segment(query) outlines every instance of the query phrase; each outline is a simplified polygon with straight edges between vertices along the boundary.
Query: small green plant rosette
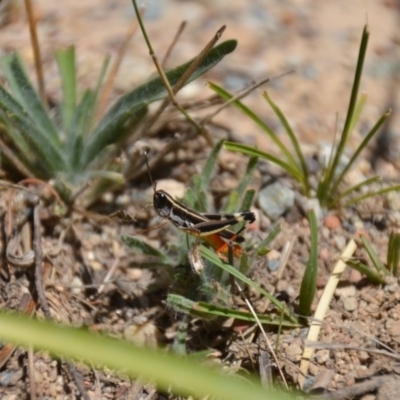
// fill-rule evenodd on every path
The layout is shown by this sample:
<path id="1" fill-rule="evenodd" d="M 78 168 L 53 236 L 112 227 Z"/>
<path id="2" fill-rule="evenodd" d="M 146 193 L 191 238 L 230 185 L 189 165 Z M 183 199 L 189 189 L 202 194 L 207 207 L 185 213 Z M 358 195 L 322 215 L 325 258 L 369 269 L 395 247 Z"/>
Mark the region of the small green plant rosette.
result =
<path id="1" fill-rule="evenodd" d="M 41 99 L 26 73 L 20 58 L 17 53 L 1 58 L 1 64 L 8 86 L 8 90 L 0 84 L 0 120 L 4 133 L 11 142 L 13 153 L 31 175 L 43 180 L 54 180 L 56 188 L 66 201 L 74 197 L 74 193 L 79 192 L 81 187 L 94 179 L 111 179 L 121 183 L 123 179 L 118 167 L 112 161 L 113 155 L 147 113 L 148 105 L 167 96 L 167 91 L 161 78 L 157 76 L 149 80 L 118 99 L 96 124 L 97 102 L 108 62 L 107 57 L 103 64 L 95 90 L 84 90 L 79 100 L 79 95 L 82 91 L 77 84 L 74 48 L 56 51 L 56 58 L 59 66 L 63 98 L 57 111 L 60 118 L 53 118 Z M 237 44 L 236 40 L 228 40 L 212 48 L 185 83 L 189 83 L 214 66 L 235 49 Z M 193 61 L 189 62 L 167 71 L 166 76 L 172 86 L 177 82 Z"/>

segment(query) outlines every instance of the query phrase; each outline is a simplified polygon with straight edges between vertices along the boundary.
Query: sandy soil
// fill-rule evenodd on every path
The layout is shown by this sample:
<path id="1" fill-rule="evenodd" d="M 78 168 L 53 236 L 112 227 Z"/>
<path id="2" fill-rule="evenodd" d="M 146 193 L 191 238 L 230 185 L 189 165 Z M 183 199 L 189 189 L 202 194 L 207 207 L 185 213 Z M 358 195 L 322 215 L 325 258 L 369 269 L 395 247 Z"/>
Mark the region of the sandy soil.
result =
<path id="1" fill-rule="evenodd" d="M 237 50 L 214 69 L 182 91 L 178 97 L 181 102 L 206 98 L 211 94 L 205 80 L 212 80 L 231 90 L 238 90 L 253 81 L 295 69 L 294 73 L 276 80 L 264 87 L 287 115 L 309 159 L 317 156 L 324 141 L 331 142 L 337 129 L 341 127 L 346 113 L 362 30 L 367 20 L 371 34 L 361 89 L 368 93 L 368 101 L 349 147 L 354 148 L 388 106 L 393 108 L 393 117 L 384 131 L 389 139 L 389 150 L 371 148 L 355 168 L 349 183 L 359 173 L 369 176 L 377 172 L 387 181 L 398 178 L 397 158 L 399 150 L 397 71 L 399 64 L 398 2 L 392 1 L 252 1 L 236 0 L 229 2 L 165 0 L 161 2 L 148 0 L 145 21 L 155 52 L 162 58 L 182 20 L 186 20 L 188 25 L 168 61 L 170 67 L 181 64 L 194 56 L 222 25 L 228 25 L 222 39 L 236 38 L 239 42 Z M 59 251 L 59 237 L 69 229 L 70 217 L 54 221 L 51 215 L 43 215 L 43 250 L 51 255 L 51 265 L 55 270 L 45 289 L 52 316 L 58 320 L 154 345 L 172 344 L 180 320 L 163 303 L 168 292 L 180 292 L 178 273 L 141 269 L 142 261 L 121 242 L 120 233 L 134 233 L 159 222 L 150 206 L 140 216 L 135 226 L 112 222 L 104 224 L 97 218 L 76 218 Z M 386 376 L 377 398 L 386 399 L 384 392 L 398 372 L 400 302 L 398 280 L 393 278 L 387 285 L 374 285 L 353 270 L 346 269 L 333 299 L 318 340 L 319 344 L 306 374 L 306 388 L 329 390 L 347 389 L 361 380 L 366 381 L 378 375 Z M 53 50 L 73 44 L 76 48 L 80 83 L 84 87 L 95 83 L 104 55 L 114 56 L 134 17 L 130 1 L 38 1 L 34 3 L 48 94 L 56 102 L 61 98 Z M 390 230 L 399 228 L 399 211 L 394 204 L 377 197 L 355 208 L 323 214 L 320 221 L 319 266 L 317 302 L 332 270 L 349 240 L 363 234 L 371 240 L 384 260 Z M 250 274 L 261 286 L 274 293 L 285 289 L 294 308 L 310 245 L 308 222 L 296 204 L 280 219 L 281 233 L 272 245 L 274 253 L 267 259 L 257 259 Z M 239 335 L 234 326 L 206 325 L 192 320 L 187 346 L 189 351 L 215 349 L 226 363 L 252 369 L 252 358 L 257 359 L 266 346 L 260 334 Z M 201 138 L 187 142 L 176 154 L 179 161 L 153 171 L 155 179 L 170 179 L 170 193 L 177 193 L 189 185 L 193 174 L 200 171 L 210 150 Z M 0 38 L 0 51 L 5 54 L 17 49 L 33 77 L 33 59 L 23 2 L 12 4 L 3 16 Z M 76 384 L 67 372 L 48 356 L 38 354 L 35 358 L 35 376 L 37 392 L 43 398 L 79 398 Z M 138 31 L 131 41 L 117 77 L 114 98 L 144 81 L 155 70 L 141 35 Z M 270 140 L 250 121 L 231 107 L 216 117 L 215 139 L 226 136 L 276 152 Z M 130 380 L 111 377 L 103 371 L 92 372 L 87 366 L 77 366 L 90 398 L 129 399 L 137 388 Z M 108 195 L 90 211 L 106 213 L 123 208 L 136 215 L 151 197 L 152 189 L 146 180 L 128 182 L 125 188 Z M 222 152 L 218 170 L 209 190 L 216 209 L 244 173 L 246 158 Z M 0 372 L 0 398 L 9 400 L 29 396 L 29 380 L 19 361 L 25 352 L 18 348 Z M 304 331 L 286 330 L 281 336 L 278 356 L 287 380 L 295 387 L 299 378 L 298 368 L 304 343 Z M 139 236 L 166 252 L 172 242 L 181 240 L 170 225 Z M 255 90 L 244 102 L 281 133 L 281 129 L 259 90 Z M 247 234 L 255 241 L 262 239 L 275 222 L 261 211 L 257 197 L 254 207 L 259 222 Z M 10 307 L 18 305 L 21 296 L 3 274 L 0 281 L 2 301 Z M 278 273 L 270 271 L 264 266 L 275 257 L 280 259 L 286 244 L 293 239 L 294 244 L 287 267 Z M 248 295 L 259 313 L 274 313 L 264 299 L 249 290 Z M 257 169 L 252 185 L 258 192 L 271 172 L 265 165 Z M 114 281 L 97 292 L 107 273 L 116 262 Z M 297 185 L 279 172 L 275 177 L 298 191 Z M 20 286 L 28 285 L 25 271 L 14 274 Z M 7 206 L 6 193 L 2 191 L 0 198 L 2 210 Z M 158 136 L 151 144 L 156 148 L 164 141 Z M 138 326 L 147 328 L 144 337 L 139 337 Z M 94 284 L 98 289 L 85 289 L 83 284 Z M 269 334 L 272 343 L 278 338 L 272 330 Z M 10 179 L 9 171 L 2 171 L 3 179 Z M 358 245 L 357 256 L 366 257 Z M 141 393 L 149 393 L 152 389 L 144 386 Z M 376 391 L 364 399 L 374 399 Z"/>

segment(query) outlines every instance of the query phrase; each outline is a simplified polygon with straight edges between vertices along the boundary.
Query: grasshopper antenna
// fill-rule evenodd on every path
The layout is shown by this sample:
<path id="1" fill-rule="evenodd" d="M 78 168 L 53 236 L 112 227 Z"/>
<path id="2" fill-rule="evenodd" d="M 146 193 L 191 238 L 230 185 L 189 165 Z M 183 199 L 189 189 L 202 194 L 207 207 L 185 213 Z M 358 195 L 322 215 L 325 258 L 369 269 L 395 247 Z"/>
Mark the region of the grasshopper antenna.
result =
<path id="1" fill-rule="evenodd" d="M 154 191 L 156 191 L 156 182 L 154 182 L 150 171 L 148 159 L 148 153 L 146 149 L 143 153 L 144 155 L 145 161 L 147 168 L 148 173 L 150 181 L 153 187 Z"/>

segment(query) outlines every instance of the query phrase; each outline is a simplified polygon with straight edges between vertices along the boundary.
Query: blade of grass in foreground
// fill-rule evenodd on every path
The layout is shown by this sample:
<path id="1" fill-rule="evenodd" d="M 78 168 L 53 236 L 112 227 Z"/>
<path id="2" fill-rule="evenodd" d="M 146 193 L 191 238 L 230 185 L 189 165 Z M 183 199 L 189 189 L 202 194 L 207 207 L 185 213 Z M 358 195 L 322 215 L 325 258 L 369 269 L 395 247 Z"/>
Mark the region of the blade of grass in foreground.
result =
<path id="1" fill-rule="evenodd" d="M 148 380 L 157 383 L 157 387 L 165 392 L 169 391 L 185 397 L 190 396 L 201 397 L 207 394 L 222 400 L 240 400 L 248 398 L 255 400 L 263 400 L 270 398 L 280 400 L 287 399 L 287 395 L 283 395 L 271 390 L 266 390 L 248 377 L 244 380 L 222 374 L 184 358 L 170 354 L 159 350 L 139 347 L 133 344 L 95 334 L 79 329 L 57 325 L 53 323 L 31 319 L 17 315 L 0 313 L 0 338 L 25 347 L 32 346 L 36 349 L 48 351 L 57 358 L 64 357 L 71 359 L 78 359 L 88 364 L 123 372 L 133 378 L 139 377 L 143 380 Z"/>

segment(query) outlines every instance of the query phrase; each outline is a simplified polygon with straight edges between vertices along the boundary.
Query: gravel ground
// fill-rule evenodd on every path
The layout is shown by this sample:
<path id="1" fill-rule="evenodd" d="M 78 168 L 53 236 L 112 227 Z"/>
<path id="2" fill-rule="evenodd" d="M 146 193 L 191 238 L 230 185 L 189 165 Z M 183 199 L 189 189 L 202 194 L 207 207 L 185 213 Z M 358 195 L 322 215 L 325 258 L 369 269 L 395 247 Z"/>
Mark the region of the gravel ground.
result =
<path id="1" fill-rule="evenodd" d="M 179 65 L 195 55 L 222 25 L 228 25 L 222 39 L 236 38 L 240 42 L 237 50 L 206 75 L 183 90 L 178 97 L 181 102 L 205 99 L 211 94 L 205 80 L 214 81 L 231 90 L 238 90 L 254 80 L 276 76 L 293 69 L 294 73 L 275 80 L 264 87 L 287 115 L 300 141 L 310 166 L 316 165 L 343 124 L 348 103 L 362 29 L 367 20 L 371 34 L 361 89 L 368 93 L 367 104 L 348 148 L 349 154 L 388 107 L 393 109 L 391 121 L 382 132 L 380 145 L 369 148 L 349 174 L 346 183 L 351 185 L 377 173 L 387 182 L 396 182 L 398 178 L 398 139 L 397 73 L 399 62 L 398 3 L 390 0 L 376 2 L 250 1 L 238 0 L 227 2 L 165 0 L 161 2 L 148 1 L 145 22 L 156 53 L 162 58 L 182 20 L 187 20 L 188 25 L 168 61 L 169 66 Z M 125 188 L 108 194 L 83 217 L 78 215 L 55 219 L 50 208 L 45 208 L 41 216 L 43 227 L 43 252 L 48 255 L 48 268 L 53 271 L 47 279 L 46 292 L 52 317 L 60 321 L 155 346 L 172 345 L 180 319 L 165 306 L 166 293 L 181 293 L 175 272 L 142 268 L 144 260 L 126 247 L 120 239 L 122 233 L 134 234 L 166 252 L 182 239 L 169 224 L 142 234 L 137 233 L 160 222 L 152 207 L 143 208 L 152 196 L 152 188 L 146 178 L 128 182 Z M 385 400 L 395 398 L 399 386 L 400 306 L 399 282 L 394 277 L 378 287 L 356 271 L 346 268 L 341 277 L 319 335 L 316 349 L 306 372 L 304 384 L 307 389 L 337 390 L 348 391 L 355 385 L 357 398 Z M 258 220 L 244 234 L 254 242 L 260 241 L 278 221 L 282 231 L 272 244 L 270 254 L 253 260 L 251 276 L 262 287 L 272 293 L 287 291 L 290 306 L 295 309 L 301 281 L 310 250 L 309 227 L 298 185 L 276 168 L 260 163 L 250 184 L 256 191 L 255 212 Z M 61 98 L 53 49 L 72 44 L 76 47 L 80 82 L 84 86 L 94 84 L 105 53 L 114 56 L 134 17 L 130 1 L 53 1 L 37 0 L 34 5 L 37 18 L 48 94 L 55 101 Z M 361 235 L 367 236 L 384 261 L 390 231 L 398 229 L 400 218 L 400 196 L 396 193 L 384 198 L 372 198 L 355 207 L 330 212 L 319 210 L 318 283 L 315 308 L 334 268 L 351 238 L 357 241 L 356 257 L 367 259 L 358 241 Z M 212 349 L 227 366 L 258 371 L 254 363 L 267 348 L 263 338 L 251 325 L 203 324 L 200 320 L 191 320 L 187 345 L 189 351 Z M 153 172 L 158 187 L 179 198 L 195 174 L 201 172 L 210 150 L 202 137 L 184 143 Z M 38 398 L 57 399 L 78 398 L 78 392 L 68 366 L 43 354 L 35 354 L 33 373 Z M 161 398 L 152 387 L 78 365 L 88 396 L 98 399 L 133 399 L 149 393 L 154 399 Z M 234 139 L 278 154 L 270 140 L 250 121 L 237 110 L 229 107 L 215 119 L 213 137 Z M 14 2 L 3 13 L 0 50 L 3 54 L 18 49 L 33 76 L 33 59 L 23 4 Z M 143 82 L 154 69 L 141 35 L 137 32 L 131 41 L 116 80 L 115 98 Z M 244 175 L 247 158 L 223 150 L 210 189 L 210 203 L 217 210 Z M 16 349 L 10 359 L 4 360 L 4 347 L 0 357 L 5 362 L 0 373 L 0 398 L 9 400 L 29 397 L 30 380 L 26 371 L 27 358 L 24 350 Z M 301 379 L 299 370 L 306 333 L 306 329 L 291 329 L 280 334 L 277 355 L 287 381 L 295 387 Z M 12 272 L 13 281 L 1 274 L 0 294 L 3 307 L 19 307 L 30 277 L 24 271 Z M 245 99 L 246 104 L 281 134 L 282 130 L 259 89 Z M 120 208 L 125 209 L 139 220 L 134 226 L 111 220 L 102 221 L 98 213 L 108 214 Z M 172 123 L 149 142 L 154 150 L 161 149 L 180 125 Z M 257 312 L 274 314 L 271 306 L 255 292 L 248 290 L 247 294 Z M 288 244 L 293 246 L 284 268 L 277 268 Z M 16 218 L 24 213 L 27 206 L 22 201 L 13 205 Z M 6 210 L 9 202 L 6 191 L 0 193 L 0 210 Z M 99 289 L 111 267 L 113 281 Z M 267 335 L 272 343 L 279 339 L 272 329 Z M 246 309 L 239 299 L 233 298 L 236 307 Z M 2 179 L 11 179 L 8 170 L 2 170 Z M 95 289 L 84 288 L 88 284 L 95 284 Z"/>

